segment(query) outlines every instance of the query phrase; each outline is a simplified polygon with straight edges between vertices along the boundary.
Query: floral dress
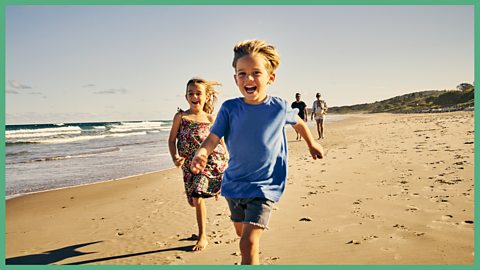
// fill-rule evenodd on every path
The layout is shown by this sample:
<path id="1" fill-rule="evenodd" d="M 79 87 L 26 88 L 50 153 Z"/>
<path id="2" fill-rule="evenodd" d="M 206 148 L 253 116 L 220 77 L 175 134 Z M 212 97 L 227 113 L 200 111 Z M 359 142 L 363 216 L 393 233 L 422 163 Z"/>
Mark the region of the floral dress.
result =
<path id="1" fill-rule="evenodd" d="M 190 165 L 195 153 L 198 149 L 203 141 L 206 139 L 210 132 L 210 123 L 198 122 L 186 119 L 182 117 L 179 131 L 177 137 L 177 147 L 179 155 L 185 158 L 184 162 L 182 166 L 184 184 L 186 193 L 190 202 L 193 194 L 197 197 L 210 197 L 218 194 L 220 190 L 222 178 L 227 165 L 227 158 L 226 151 L 223 145 L 219 144 L 208 158 L 206 167 L 200 174 L 193 174 L 190 170 Z"/>

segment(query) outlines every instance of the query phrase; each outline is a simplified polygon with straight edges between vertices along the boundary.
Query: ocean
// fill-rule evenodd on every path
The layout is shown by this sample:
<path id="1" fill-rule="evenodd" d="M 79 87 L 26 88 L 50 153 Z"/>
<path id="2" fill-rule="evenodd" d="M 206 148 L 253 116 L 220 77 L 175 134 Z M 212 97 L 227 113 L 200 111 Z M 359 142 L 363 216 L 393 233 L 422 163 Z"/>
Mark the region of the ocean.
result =
<path id="1" fill-rule="evenodd" d="M 5 197 L 9 198 L 28 193 L 110 180 L 174 167 L 168 152 L 167 141 L 172 121 L 130 121 L 123 122 L 74 123 L 56 124 L 7 125 L 5 133 Z"/>
<path id="2" fill-rule="evenodd" d="M 117 179 L 161 170 L 174 167 L 170 157 L 167 142 L 172 122 L 171 120 L 159 121 L 134 121 L 112 122 L 14 125 L 6 125 L 5 148 L 5 193 L 6 199 L 29 193 L 74 186 Z M 341 115 L 329 115 L 326 123 L 346 118 Z M 309 121 L 308 124 L 314 132 L 314 121 Z M 292 128 L 287 124 L 287 130 Z"/>

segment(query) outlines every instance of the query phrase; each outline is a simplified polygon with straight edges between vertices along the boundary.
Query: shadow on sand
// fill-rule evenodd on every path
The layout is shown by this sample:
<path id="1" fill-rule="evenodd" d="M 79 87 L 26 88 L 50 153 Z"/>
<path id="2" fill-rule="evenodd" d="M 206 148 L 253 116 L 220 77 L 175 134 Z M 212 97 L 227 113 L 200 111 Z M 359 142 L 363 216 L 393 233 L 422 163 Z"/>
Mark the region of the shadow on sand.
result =
<path id="1" fill-rule="evenodd" d="M 35 254 L 16 257 L 8 258 L 6 260 L 6 265 L 42 265 L 51 264 L 62 260 L 68 258 L 80 256 L 87 254 L 96 253 L 94 252 L 85 252 L 77 251 L 76 249 L 86 246 L 98 243 L 103 241 L 95 241 L 97 242 L 92 242 L 81 244 L 69 246 L 60 249 L 52 250 L 39 254 Z"/>
<path id="2" fill-rule="evenodd" d="M 77 249 L 86 246 L 102 242 L 104 241 L 98 241 L 75 245 L 49 251 L 43 253 L 9 258 L 6 259 L 6 265 L 43 265 L 52 264 L 61 261 L 65 259 L 84 255 L 89 254 L 96 253 L 98 252 L 82 252 L 75 250 Z M 191 252 L 193 245 L 186 246 L 176 247 L 171 248 L 148 251 L 130 254 L 128 254 L 99 258 L 81 261 L 70 263 L 64 265 L 79 265 L 93 263 L 137 256 L 146 255 L 156 253 L 171 251 L 180 251 Z"/>

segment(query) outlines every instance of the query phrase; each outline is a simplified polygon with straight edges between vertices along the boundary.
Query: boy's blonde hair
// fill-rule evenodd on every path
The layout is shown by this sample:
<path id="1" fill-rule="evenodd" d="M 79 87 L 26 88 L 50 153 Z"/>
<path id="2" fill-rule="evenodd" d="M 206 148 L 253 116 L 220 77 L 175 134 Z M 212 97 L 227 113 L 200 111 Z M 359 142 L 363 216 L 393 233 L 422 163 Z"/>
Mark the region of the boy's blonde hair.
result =
<path id="1" fill-rule="evenodd" d="M 266 70 L 272 74 L 280 64 L 280 58 L 278 53 L 273 45 L 267 44 L 267 42 L 262 40 L 252 39 L 254 40 L 248 40 L 242 41 L 236 44 L 234 48 L 234 57 L 232 65 L 235 70 L 238 59 L 244 56 L 257 54 L 261 55 L 265 58 L 266 62 Z"/>
<path id="2" fill-rule="evenodd" d="M 216 85 L 217 86 L 221 86 L 222 84 L 216 81 L 210 81 L 200 78 L 195 77 L 190 79 L 187 83 L 186 87 L 186 91 L 188 91 L 188 86 L 193 84 L 200 85 L 204 86 L 206 95 L 207 98 L 203 108 L 203 111 L 210 114 L 213 113 L 214 109 L 214 104 L 217 100 L 219 92 L 215 90 Z"/>

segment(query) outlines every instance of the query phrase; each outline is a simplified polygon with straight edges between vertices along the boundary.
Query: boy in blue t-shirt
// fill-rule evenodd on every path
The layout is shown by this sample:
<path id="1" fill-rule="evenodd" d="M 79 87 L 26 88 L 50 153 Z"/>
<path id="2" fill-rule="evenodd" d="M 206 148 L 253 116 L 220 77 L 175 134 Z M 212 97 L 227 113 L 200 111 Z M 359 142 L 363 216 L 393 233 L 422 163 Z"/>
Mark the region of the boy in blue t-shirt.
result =
<path id="1" fill-rule="evenodd" d="M 259 242 L 261 234 L 267 226 L 273 204 L 279 200 L 284 190 L 287 177 L 287 144 L 284 128 L 285 124 L 290 124 L 305 140 L 313 159 L 324 158 L 323 149 L 313 138 L 311 133 L 305 123 L 298 117 L 296 109 L 292 110 L 286 101 L 278 97 L 267 96 L 266 87 L 275 81 L 275 71 L 279 64 L 279 56 L 274 47 L 261 40 L 249 40 L 238 43 L 234 48 L 233 66 L 235 70 L 235 81 L 243 97 L 227 100 L 222 105 L 209 135 L 199 148 L 191 163 L 191 171 L 198 174 L 205 168 L 208 156 L 224 137 L 230 157 L 222 182 L 221 193 L 227 200 L 236 232 L 240 237 L 240 248 L 242 256 L 242 264 L 259 264 Z"/>

